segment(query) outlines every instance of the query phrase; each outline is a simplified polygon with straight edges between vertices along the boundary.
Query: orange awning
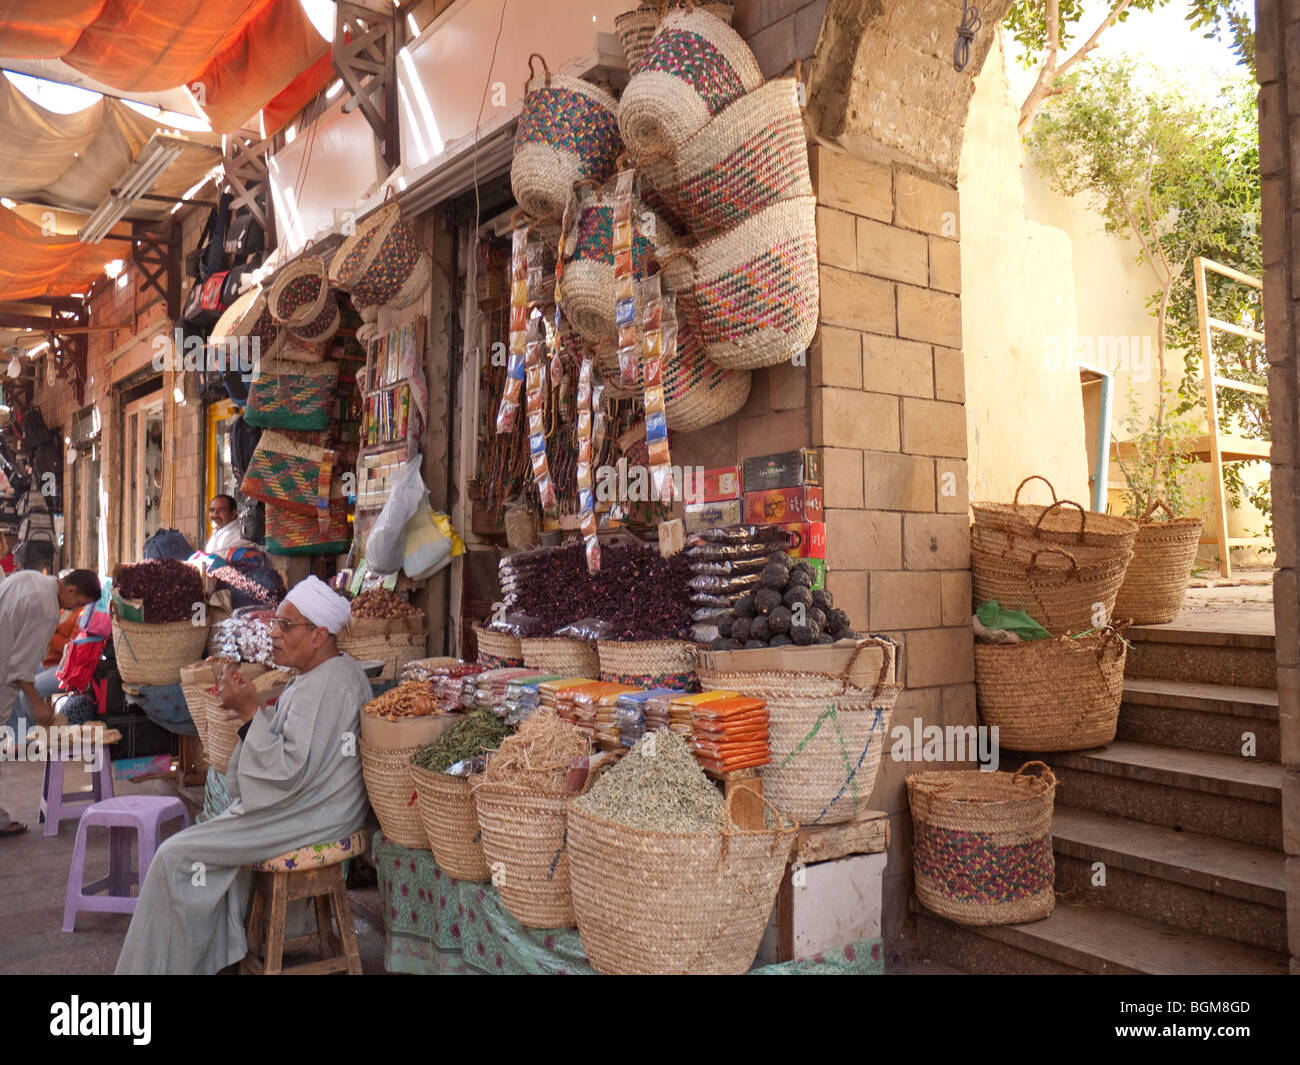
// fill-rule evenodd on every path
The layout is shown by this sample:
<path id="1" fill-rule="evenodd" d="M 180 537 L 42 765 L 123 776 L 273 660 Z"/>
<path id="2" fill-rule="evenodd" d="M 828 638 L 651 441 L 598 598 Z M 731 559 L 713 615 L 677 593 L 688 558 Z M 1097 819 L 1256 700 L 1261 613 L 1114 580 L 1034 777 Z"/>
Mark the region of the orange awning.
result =
<path id="1" fill-rule="evenodd" d="M 298 0 L 10 0 L 0 5 L 0 58 L 56 58 L 123 93 L 160 91 L 183 85 L 189 86 L 217 132 L 227 132 L 240 126 L 328 52 L 330 47 L 311 25 Z"/>
<path id="2" fill-rule="evenodd" d="M 0 301 L 15 300 L 83 292 L 104 270 L 105 264 L 112 258 L 123 256 L 126 246 L 116 242 L 111 245 L 84 245 L 73 235 L 42 236 L 41 227 L 22 218 L 12 210 L 0 206 Z"/>

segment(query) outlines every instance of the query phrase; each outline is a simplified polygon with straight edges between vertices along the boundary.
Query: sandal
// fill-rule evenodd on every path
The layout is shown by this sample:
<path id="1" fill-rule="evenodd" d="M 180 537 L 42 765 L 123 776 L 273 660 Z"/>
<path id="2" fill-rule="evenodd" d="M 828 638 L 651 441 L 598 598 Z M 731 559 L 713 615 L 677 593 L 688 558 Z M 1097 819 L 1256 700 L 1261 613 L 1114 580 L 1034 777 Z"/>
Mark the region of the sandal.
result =
<path id="1" fill-rule="evenodd" d="M 27 826 L 16 822 L 11 822 L 4 830 L 0 831 L 0 838 L 15 836 L 21 835 L 27 831 Z"/>

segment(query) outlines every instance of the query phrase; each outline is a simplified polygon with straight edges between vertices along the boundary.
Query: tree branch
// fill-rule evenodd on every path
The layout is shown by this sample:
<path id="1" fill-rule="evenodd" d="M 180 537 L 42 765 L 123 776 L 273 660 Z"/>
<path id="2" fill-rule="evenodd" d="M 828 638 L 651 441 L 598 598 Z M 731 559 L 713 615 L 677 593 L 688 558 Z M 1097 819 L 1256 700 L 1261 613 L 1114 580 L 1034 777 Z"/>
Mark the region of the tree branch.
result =
<path id="1" fill-rule="evenodd" d="M 1130 4 L 1132 0 L 1121 0 L 1112 9 L 1108 16 L 1101 22 L 1088 39 L 1077 51 L 1060 65 L 1057 76 L 1063 76 L 1090 51 L 1095 48 L 1102 33 L 1112 25 Z"/>

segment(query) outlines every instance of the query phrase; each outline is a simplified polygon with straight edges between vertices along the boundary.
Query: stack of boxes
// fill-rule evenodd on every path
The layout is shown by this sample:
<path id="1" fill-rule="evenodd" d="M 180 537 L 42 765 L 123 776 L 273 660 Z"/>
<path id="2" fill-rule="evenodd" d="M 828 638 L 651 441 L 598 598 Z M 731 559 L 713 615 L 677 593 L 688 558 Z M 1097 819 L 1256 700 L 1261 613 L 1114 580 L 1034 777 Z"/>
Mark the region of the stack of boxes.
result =
<path id="1" fill-rule="evenodd" d="M 807 561 L 814 571 L 813 589 L 825 588 L 826 531 L 819 451 L 807 448 L 744 460 L 743 467 L 732 466 L 705 471 L 703 501 L 687 504 L 685 508 L 685 530 L 690 534 L 704 529 L 737 524 L 781 526 L 787 535 L 789 556 Z"/>

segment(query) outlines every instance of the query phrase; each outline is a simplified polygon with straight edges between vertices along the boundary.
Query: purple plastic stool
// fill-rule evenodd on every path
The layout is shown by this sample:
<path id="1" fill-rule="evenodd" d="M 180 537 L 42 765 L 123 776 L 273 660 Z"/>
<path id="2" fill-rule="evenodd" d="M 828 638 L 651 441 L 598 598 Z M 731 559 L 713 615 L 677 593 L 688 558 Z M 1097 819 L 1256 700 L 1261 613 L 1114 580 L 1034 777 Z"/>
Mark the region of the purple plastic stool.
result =
<path id="1" fill-rule="evenodd" d="M 58 836 L 60 823 L 64 820 L 80 817 L 88 803 L 97 803 L 114 797 L 112 762 L 106 747 L 103 752 L 103 764 L 99 770 L 92 773 L 92 790 L 88 792 L 76 792 L 68 793 L 64 791 L 64 760 L 49 758 L 45 764 L 43 792 L 39 809 L 39 819 L 45 823 L 44 837 Z"/>
<path id="2" fill-rule="evenodd" d="M 100 801 L 85 809 L 78 826 L 66 897 L 63 925 L 64 933 L 74 932 L 77 911 L 133 913 L 138 899 L 130 894 L 132 884 L 142 885 L 157 848 L 161 826 L 179 816 L 187 828 L 191 822 L 188 812 L 180 798 L 160 796 L 128 796 Z M 107 826 L 110 831 L 110 871 L 108 877 L 83 887 L 87 827 L 93 825 Z M 131 869 L 131 833 L 134 829 L 138 839 L 138 872 Z"/>

